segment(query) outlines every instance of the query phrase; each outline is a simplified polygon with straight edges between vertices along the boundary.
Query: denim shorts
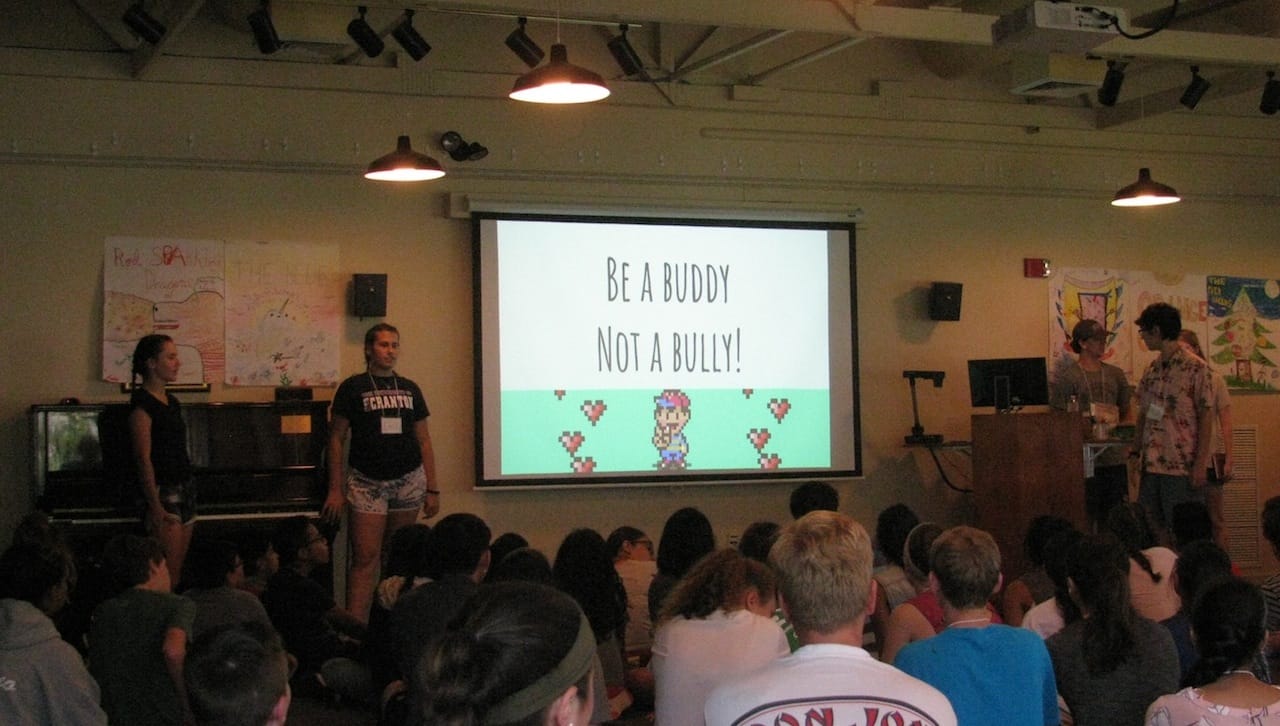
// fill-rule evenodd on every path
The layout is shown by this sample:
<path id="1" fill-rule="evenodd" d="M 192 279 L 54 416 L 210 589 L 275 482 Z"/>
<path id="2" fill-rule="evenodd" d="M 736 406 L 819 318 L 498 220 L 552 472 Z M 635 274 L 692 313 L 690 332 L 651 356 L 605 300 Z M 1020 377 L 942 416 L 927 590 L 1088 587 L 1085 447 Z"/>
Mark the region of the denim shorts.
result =
<path id="1" fill-rule="evenodd" d="M 400 477 L 388 480 L 371 479 L 353 468 L 350 472 L 346 484 L 346 497 L 354 511 L 377 514 L 385 514 L 389 511 L 399 511 L 414 510 L 421 507 L 426 497 L 427 483 L 423 466 L 419 466 Z"/>
<path id="2" fill-rule="evenodd" d="M 181 523 L 185 525 L 194 522 L 196 518 L 197 490 L 193 480 L 188 480 L 184 483 L 172 485 L 162 485 L 158 487 L 159 502 L 166 513 L 178 515 Z M 142 511 L 142 517 L 145 522 L 149 506 L 143 499 L 140 504 Z"/>

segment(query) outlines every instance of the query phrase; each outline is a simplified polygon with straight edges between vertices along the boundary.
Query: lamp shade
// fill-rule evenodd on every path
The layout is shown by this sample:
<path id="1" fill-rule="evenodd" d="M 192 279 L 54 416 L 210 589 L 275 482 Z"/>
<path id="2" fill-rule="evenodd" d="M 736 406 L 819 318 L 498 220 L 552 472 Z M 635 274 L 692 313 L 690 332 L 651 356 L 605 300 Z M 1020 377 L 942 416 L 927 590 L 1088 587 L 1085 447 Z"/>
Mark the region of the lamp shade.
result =
<path id="1" fill-rule="evenodd" d="M 532 70 L 518 78 L 509 97 L 516 100 L 539 103 L 566 104 L 593 102 L 607 97 L 610 93 L 601 76 L 591 71 L 568 62 L 566 46 L 557 42 L 551 49 L 551 57 L 548 63 Z"/>
<path id="2" fill-rule="evenodd" d="M 445 176 L 445 171 L 436 160 L 424 154 L 412 150 L 409 136 L 402 135 L 398 137 L 396 150 L 378 158 L 370 163 L 364 177 L 371 180 L 407 182 L 433 180 Z"/>
<path id="3" fill-rule="evenodd" d="M 1157 182 L 1152 179 L 1148 168 L 1141 168 L 1137 181 L 1118 190 L 1111 202 L 1112 206 L 1127 207 L 1135 207 L 1165 205 L 1180 202 L 1181 198 L 1172 187 Z"/>

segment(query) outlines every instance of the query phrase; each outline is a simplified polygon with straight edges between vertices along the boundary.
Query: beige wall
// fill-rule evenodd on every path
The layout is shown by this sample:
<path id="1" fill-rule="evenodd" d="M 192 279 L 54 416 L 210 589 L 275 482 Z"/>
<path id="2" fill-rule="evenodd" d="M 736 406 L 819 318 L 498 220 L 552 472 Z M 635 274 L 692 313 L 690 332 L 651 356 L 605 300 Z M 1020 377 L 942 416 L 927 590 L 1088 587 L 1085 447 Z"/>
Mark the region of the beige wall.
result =
<path id="1" fill-rule="evenodd" d="M 643 83 L 620 88 L 607 106 L 573 109 L 534 108 L 483 97 L 232 87 L 189 81 L 83 80 L 0 74 L 2 170 L 0 271 L 3 293 L 0 408 L 0 540 L 30 506 L 26 409 L 73 395 L 87 401 L 120 400 L 120 392 L 100 379 L 102 242 L 108 236 L 286 240 L 339 244 L 341 271 L 389 273 L 388 319 L 402 330 L 402 371 L 420 382 L 429 400 L 446 511 L 477 511 L 499 532 L 516 529 L 550 554 L 570 527 L 636 525 L 656 536 L 670 511 L 693 504 L 709 514 L 722 541 L 756 519 L 786 520 L 789 484 L 476 492 L 474 478 L 470 224 L 450 211 L 472 203 L 566 204 L 615 209 L 688 207 L 795 215 L 858 212 L 857 263 L 865 477 L 837 483 L 847 511 L 872 527 L 877 511 L 897 500 L 948 524 L 972 518 L 969 501 L 944 487 L 926 453 L 901 446 L 912 420 L 904 368 L 945 370 L 944 388 L 919 388 L 922 423 L 949 438 L 969 439 L 966 359 L 1045 354 L 1048 281 L 1022 278 L 1022 257 L 1048 257 L 1055 267 L 1096 267 L 1280 277 L 1275 245 L 1280 216 L 1267 166 L 1274 170 L 1275 142 L 1249 141 L 1255 121 L 1222 121 L 1221 132 L 1197 136 L 1198 152 L 1185 154 L 1187 121 L 1178 117 L 1149 134 L 1091 131 L 1076 111 L 955 104 L 973 123 L 949 124 L 941 102 L 868 100 L 850 111 L 830 108 L 830 101 L 801 95 L 764 108 L 735 106 L 716 96 L 689 97 L 679 109 L 653 104 Z M 410 132 L 419 150 L 430 151 L 438 134 L 451 127 L 490 146 L 490 158 L 470 165 L 449 164 L 450 176 L 439 182 L 398 188 L 364 181 L 358 167 L 392 148 L 397 133 Z M 1134 178 L 1141 164 L 1189 198 L 1173 208 L 1121 211 L 1105 204 L 1112 190 Z M 925 288 L 935 279 L 964 283 L 963 312 L 959 322 L 929 322 L 925 313 Z M 1259 424 L 1261 448 L 1274 449 L 1280 396 L 1237 397 L 1236 422 Z M 343 319 L 342 370 L 359 370 L 364 320 Z M 266 400 L 270 390 L 215 387 L 211 396 L 187 395 L 186 400 Z M 1280 451 L 1268 451 L 1260 465 L 1265 496 L 1276 490 Z M 958 482 L 968 484 L 964 457 L 949 454 Z M 1019 124 L 1032 120 L 1045 130 L 1032 135 Z"/>

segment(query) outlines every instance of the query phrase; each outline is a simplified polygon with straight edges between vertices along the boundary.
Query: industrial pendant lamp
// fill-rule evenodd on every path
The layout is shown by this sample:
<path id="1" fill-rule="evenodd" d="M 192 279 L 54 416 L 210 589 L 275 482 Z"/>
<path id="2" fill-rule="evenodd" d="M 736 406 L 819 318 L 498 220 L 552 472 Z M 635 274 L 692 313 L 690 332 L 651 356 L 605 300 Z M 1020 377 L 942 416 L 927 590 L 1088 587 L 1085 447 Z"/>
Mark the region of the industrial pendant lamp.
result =
<path id="1" fill-rule="evenodd" d="M 398 138 L 396 150 L 376 159 L 370 163 L 364 176 L 368 179 L 382 181 L 411 182 L 433 180 L 445 176 L 445 171 L 435 159 L 411 149 L 409 136 L 401 134 Z"/>
<path id="2" fill-rule="evenodd" d="M 538 103 L 557 104 L 569 104 L 594 102 L 605 98 L 611 94 L 600 75 L 587 69 L 568 63 L 566 46 L 560 42 L 558 12 L 557 14 L 557 42 L 552 45 L 549 62 L 524 74 L 517 79 L 508 97 L 515 100 Z"/>
<path id="3" fill-rule="evenodd" d="M 1179 202 L 1181 198 L 1172 187 L 1157 182 L 1152 179 L 1148 168 L 1141 168 L 1137 181 L 1118 190 L 1111 202 L 1112 206 L 1125 207 L 1141 207 L 1171 204 Z"/>

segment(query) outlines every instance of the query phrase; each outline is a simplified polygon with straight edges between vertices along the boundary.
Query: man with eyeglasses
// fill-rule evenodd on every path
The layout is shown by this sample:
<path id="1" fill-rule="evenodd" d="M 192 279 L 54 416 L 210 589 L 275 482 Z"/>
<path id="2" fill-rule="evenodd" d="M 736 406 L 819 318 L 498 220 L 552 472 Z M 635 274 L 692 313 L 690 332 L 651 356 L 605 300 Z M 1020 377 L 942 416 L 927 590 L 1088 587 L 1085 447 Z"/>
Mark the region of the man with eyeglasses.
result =
<path id="1" fill-rule="evenodd" d="M 1212 390 L 1208 365 L 1186 352 L 1180 344 L 1181 316 L 1177 309 L 1166 303 L 1156 303 L 1147 307 L 1136 320 L 1141 339 L 1149 350 L 1159 352 L 1158 358 L 1151 363 L 1139 382 L 1135 456 L 1139 458 L 1141 471 L 1139 500 L 1168 536 L 1174 506 L 1185 501 L 1203 501 L 1212 444 Z"/>

